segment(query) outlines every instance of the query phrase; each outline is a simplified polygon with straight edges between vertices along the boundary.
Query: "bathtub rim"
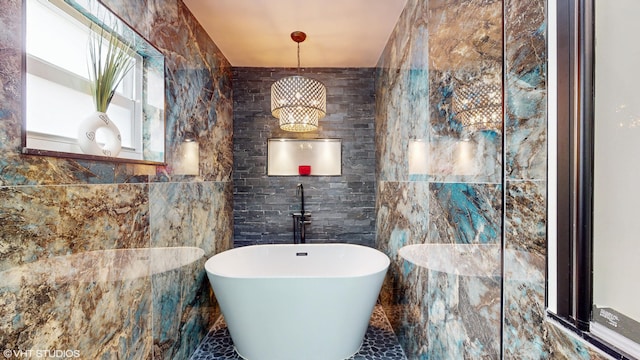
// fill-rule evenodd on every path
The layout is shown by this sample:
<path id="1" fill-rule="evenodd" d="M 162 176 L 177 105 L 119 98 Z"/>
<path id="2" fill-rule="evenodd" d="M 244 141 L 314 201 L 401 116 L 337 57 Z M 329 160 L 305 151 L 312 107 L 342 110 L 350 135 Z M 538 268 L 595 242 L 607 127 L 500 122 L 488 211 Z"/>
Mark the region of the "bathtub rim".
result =
<path id="1" fill-rule="evenodd" d="M 386 273 L 391 263 L 389 256 L 380 250 L 369 246 L 357 244 L 345 243 L 307 243 L 305 244 L 256 244 L 243 246 L 229 249 L 213 255 L 206 260 L 204 266 L 206 273 L 212 276 L 227 279 L 237 279 L 241 280 L 260 279 L 292 279 L 296 278 L 319 279 L 340 279 L 357 278 L 370 276 L 384 272 Z M 242 275 L 222 274 L 211 269 L 213 262 L 216 257 L 231 256 L 232 253 L 244 251 L 249 248 L 268 247 L 298 247 L 302 250 L 305 247 L 341 247 L 356 248 L 376 255 L 381 263 L 375 270 L 364 273 L 350 273 L 329 275 L 325 274 L 311 275 L 298 275 L 294 274 L 278 275 L 271 274 L 255 275 Z"/>

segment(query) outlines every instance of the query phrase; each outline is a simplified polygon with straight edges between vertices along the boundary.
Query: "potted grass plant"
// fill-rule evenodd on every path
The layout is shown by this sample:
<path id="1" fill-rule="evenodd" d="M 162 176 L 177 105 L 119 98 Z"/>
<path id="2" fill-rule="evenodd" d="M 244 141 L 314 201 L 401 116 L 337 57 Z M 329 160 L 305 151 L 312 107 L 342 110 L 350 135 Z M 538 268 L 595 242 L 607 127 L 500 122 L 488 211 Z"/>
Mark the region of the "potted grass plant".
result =
<path id="1" fill-rule="evenodd" d="M 131 55 L 131 46 L 117 37 L 115 31 L 109 32 L 102 28 L 97 31 L 91 28 L 88 46 L 88 64 L 90 88 L 95 107 L 95 112 L 81 122 L 78 133 L 78 142 L 83 152 L 93 155 L 108 156 L 117 156 L 121 149 L 121 136 L 118 129 L 106 113 L 110 103 L 117 88 L 124 78 L 134 65 L 134 59 Z M 102 127 L 107 138 L 103 146 L 96 141 L 96 130 Z"/>

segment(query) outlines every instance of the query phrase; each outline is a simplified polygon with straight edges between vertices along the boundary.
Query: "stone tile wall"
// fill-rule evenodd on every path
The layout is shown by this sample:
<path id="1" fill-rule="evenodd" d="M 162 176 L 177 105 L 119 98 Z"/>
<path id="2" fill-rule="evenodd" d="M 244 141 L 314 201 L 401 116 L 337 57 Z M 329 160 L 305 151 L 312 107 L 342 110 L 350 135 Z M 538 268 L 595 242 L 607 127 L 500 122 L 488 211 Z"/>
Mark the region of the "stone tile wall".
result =
<path id="1" fill-rule="evenodd" d="M 285 132 L 279 129 L 278 120 L 270 114 L 270 88 L 273 83 L 283 77 L 296 74 L 296 69 L 234 68 L 234 230 L 234 242 L 236 246 L 266 243 L 291 243 L 293 239 L 293 222 L 290 214 L 300 210 L 300 199 L 296 195 L 297 183 L 303 184 L 305 195 L 305 210 L 312 213 L 311 224 L 307 226 L 307 242 L 345 242 L 373 246 L 375 227 L 374 205 L 375 201 L 375 153 L 373 119 L 374 113 L 374 69 L 365 68 L 329 69 L 304 69 L 304 75 L 322 81 L 327 88 L 327 116 L 321 120 L 317 131 L 306 133 Z M 268 138 L 338 138 L 342 140 L 342 176 L 313 176 L 267 176 L 267 142 Z"/>

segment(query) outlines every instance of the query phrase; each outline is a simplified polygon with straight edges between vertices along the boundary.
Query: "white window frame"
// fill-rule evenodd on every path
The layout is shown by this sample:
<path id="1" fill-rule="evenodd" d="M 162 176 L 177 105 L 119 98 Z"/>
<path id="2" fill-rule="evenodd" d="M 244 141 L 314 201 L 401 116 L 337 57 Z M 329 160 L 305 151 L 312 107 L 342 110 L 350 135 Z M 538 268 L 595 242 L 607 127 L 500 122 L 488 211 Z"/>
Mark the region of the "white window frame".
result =
<path id="1" fill-rule="evenodd" d="M 135 64 L 132 70 L 134 81 L 126 80 L 121 84 L 122 89 L 131 90 L 132 98 L 127 97 L 118 91 L 114 94 L 111 104 L 131 109 L 131 117 L 126 129 L 120 128 L 121 132 L 131 133 L 132 146 L 123 146 L 117 158 L 137 160 L 143 160 L 143 111 L 142 107 L 143 91 L 143 74 L 144 58 L 133 49 L 131 49 L 131 54 L 134 58 Z M 90 83 L 88 79 L 27 53 L 26 58 L 26 70 L 28 74 L 86 94 L 90 96 Z M 83 154 L 75 138 L 52 134 L 30 128 L 27 120 L 26 125 L 26 148 L 43 151 L 78 154 Z M 67 17 L 67 20 L 76 21 L 88 26 L 89 21 L 77 10 L 60 0 L 29 0 L 40 2 L 61 16 Z M 26 92 L 28 93 L 29 87 L 27 80 Z"/>

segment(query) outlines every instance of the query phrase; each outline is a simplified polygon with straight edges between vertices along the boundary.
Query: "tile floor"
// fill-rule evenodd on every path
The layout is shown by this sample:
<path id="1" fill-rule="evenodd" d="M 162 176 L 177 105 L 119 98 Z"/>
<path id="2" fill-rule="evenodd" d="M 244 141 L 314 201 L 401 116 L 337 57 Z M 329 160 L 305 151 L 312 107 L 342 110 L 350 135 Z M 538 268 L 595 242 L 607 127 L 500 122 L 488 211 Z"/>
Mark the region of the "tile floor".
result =
<path id="1" fill-rule="evenodd" d="M 407 359 L 401 347 L 398 343 L 395 335 L 381 306 L 377 305 L 374 309 L 371 320 L 360 351 L 347 360 L 405 360 Z M 191 357 L 191 360 L 237 360 L 242 359 L 234 350 L 233 343 L 223 319 L 217 321 Z"/>

